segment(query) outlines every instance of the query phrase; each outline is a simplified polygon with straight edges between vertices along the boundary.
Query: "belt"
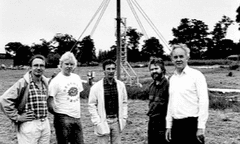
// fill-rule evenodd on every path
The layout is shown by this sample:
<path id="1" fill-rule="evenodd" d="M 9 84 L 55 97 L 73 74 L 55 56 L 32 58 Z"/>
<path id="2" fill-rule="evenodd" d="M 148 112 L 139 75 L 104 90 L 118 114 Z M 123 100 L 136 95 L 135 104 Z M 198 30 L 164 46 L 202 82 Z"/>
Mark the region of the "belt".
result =
<path id="1" fill-rule="evenodd" d="M 42 118 L 36 119 L 39 120 L 42 122 L 43 122 L 48 118 L 46 117 Z"/>
<path id="2" fill-rule="evenodd" d="M 106 116 L 108 120 L 109 119 L 113 119 L 118 117 L 116 113 L 115 115 L 108 115 Z"/>
<path id="3" fill-rule="evenodd" d="M 184 117 L 186 118 L 177 119 L 173 118 L 173 121 L 178 122 L 179 122 L 186 121 L 184 122 L 189 121 L 197 121 L 198 117 Z"/>

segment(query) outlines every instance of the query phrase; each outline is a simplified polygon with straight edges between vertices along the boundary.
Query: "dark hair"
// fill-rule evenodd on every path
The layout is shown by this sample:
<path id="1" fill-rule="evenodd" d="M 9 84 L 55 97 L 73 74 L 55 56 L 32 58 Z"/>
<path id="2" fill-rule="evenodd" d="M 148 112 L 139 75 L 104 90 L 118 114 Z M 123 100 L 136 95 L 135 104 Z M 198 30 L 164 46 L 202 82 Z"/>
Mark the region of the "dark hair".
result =
<path id="1" fill-rule="evenodd" d="M 104 61 L 102 65 L 104 71 L 106 66 L 107 65 L 114 64 L 116 68 L 116 64 L 113 60 L 109 59 L 108 59 Z"/>
<path id="2" fill-rule="evenodd" d="M 33 56 L 32 57 L 29 61 L 29 66 L 31 67 L 32 66 L 32 62 L 33 60 L 38 58 L 43 60 L 46 65 L 46 58 L 42 55 L 38 54 Z"/>
<path id="3" fill-rule="evenodd" d="M 151 57 L 150 60 L 148 67 L 150 70 L 150 65 L 153 65 L 151 64 L 160 66 L 161 69 L 163 74 L 165 75 L 166 74 L 166 70 L 164 64 L 164 62 L 161 58 Z"/>

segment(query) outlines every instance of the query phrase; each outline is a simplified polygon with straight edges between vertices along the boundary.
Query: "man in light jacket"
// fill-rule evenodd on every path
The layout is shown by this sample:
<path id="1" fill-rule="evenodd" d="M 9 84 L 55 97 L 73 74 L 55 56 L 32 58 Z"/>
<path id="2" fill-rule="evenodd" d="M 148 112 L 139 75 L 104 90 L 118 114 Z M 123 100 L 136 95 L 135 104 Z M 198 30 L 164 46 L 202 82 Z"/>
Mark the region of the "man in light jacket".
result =
<path id="1" fill-rule="evenodd" d="M 0 105 L 2 110 L 6 115 L 10 119 L 14 122 L 17 132 L 17 139 L 19 144 L 46 144 L 50 143 L 50 125 L 49 121 L 47 117 L 48 112 L 47 105 L 47 89 L 48 79 L 43 76 L 43 73 L 45 69 L 45 58 L 41 55 L 35 55 L 30 61 L 30 71 L 28 72 L 4 93 L 0 98 Z"/>
<path id="2" fill-rule="evenodd" d="M 88 103 L 88 108 L 91 115 L 91 120 L 94 125 L 94 132 L 97 136 L 98 140 L 98 144 L 108 144 L 110 140 L 110 144 L 121 144 L 121 134 L 126 124 L 128 114 L 127 105 L 127 93 L 126 88 L 124 83 L 114 78 L 116 69 L 116 65 L 114 61 L 110 60 L 103 61 L 104 78 L 99 81 L 92 86 L 90 90 L 89 98 Z"/>

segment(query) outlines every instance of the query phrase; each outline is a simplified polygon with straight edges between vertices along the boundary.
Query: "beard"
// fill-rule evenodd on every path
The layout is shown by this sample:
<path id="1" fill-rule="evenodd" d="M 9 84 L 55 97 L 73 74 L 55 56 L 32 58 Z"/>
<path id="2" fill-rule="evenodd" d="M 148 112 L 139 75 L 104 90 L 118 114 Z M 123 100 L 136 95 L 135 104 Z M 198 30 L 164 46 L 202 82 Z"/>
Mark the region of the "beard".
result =
<path id="1" fill-rule="evenodd" d="M 154 81 L 160 81 L 162 79 L 163 75 L 164 74 L 160 73 L 154 72 L 156 73 L 152 73 L 151 75 Z"/>

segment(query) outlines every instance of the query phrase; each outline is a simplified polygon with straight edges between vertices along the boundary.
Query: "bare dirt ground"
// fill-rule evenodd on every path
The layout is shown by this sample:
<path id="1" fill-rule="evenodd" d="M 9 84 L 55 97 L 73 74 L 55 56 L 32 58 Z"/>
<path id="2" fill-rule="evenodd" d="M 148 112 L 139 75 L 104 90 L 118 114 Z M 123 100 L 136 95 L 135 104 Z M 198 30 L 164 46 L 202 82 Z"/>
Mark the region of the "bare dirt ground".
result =
<path id="1" fill-rule="evenodd" d="M 234 112 L 230 110 L 219 111 L 221 110 L 210 110 L 209 118 L 207 123 L 206 134 L 206 144 L 240 144 L 240 112 Z M 147 128 L 148 118 L 146 115 L 148 108 L 148 101 L 134 100 L 129 100 L 129 116 L 128 123 L 122 135 L 122 140 L 123 144 L 146 144 L 147 134 Z M 230 71 L 226 69 L 218 68 L 216 69 L 199 69 L 205 74 L 209 88 L 227 88 L 240 89 L 240 71 Z M 84 140 L 86 144 L 96 144 L 96 138 L 93 132 L 93 127 L 90 121 L 90 116 L 87 110 L 87 100 L 81 100 L 81 104 L 82 116 L 81 120 L 82 122 L 84 133 Z M 12 127 L 11 123 L 1 111 L 0 113 L 0 144 L 16 144 L 16 138 L 15 133 Z M 2 70 L 0 73 L 0 95 L 23 75 L 27 70 Z M 80 67 L 75 72 L 81 75 L 82 79 L 87 79 L 86 75 L 89 70 L 92 70 L 96 72 L 96 81 L 102 76 L 101 68 L 97 67 Z M 146 79 L 150 79 L 149 73 L 147 68 L 139 68 L 135 69 L 140 78 L 140 82 Z M 52 127 L 52 131 L 51 144 L 56 144 L 54 128 Z M 46 76 L 50 76 L 54 70 L 52 69 L 46 69 Z M 168 73 L 171 73 L 174 69 L 171 67 L 167 67 Z M 49 115 L 49 118 L 52 126 L 52 116 L 53 115 Z M 233 72 L 233 76 L 228 76 L 229 72 Z"/>

